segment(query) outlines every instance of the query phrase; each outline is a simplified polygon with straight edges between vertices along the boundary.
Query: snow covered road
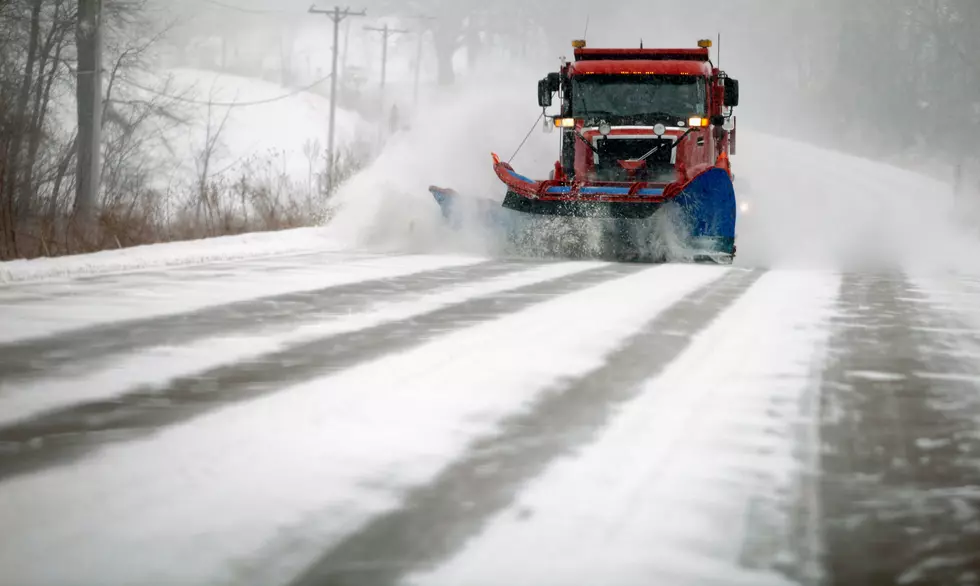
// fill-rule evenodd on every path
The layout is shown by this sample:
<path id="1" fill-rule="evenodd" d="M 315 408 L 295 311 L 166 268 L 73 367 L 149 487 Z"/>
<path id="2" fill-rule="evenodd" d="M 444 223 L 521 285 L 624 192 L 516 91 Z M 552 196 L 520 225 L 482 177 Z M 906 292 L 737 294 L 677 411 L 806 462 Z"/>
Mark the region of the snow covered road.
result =
<path id="1" fill-rule="evenodd" d="M 688 584 L 881 583 L 977 583 L 980 524 L 980 322 L 980 286 L 967 280 L 903 274 L 486 259 L 472 256 L 382 255 L 326 251 L 0 286 L 0 585 L 142 584 L 440 585 Z"/>

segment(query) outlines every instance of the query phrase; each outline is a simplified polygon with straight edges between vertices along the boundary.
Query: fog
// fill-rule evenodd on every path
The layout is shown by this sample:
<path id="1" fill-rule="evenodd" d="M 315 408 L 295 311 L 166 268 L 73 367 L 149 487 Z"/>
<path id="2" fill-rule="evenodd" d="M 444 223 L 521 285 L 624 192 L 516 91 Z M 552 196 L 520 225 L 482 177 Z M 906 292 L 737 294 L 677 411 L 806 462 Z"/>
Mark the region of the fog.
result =
<path id="1" fill-rule="evenodd" d="M 864 0 L 857 6 L 844 0 L 801 0 L 794 2 L 701 0 L 683 3 L 651 0 L 587 1 L 366 0 L 349 6 L 367 13 L 342 21 L 338 107 L 385 128 L 394 106 L 399 116 L 397 131 L 361 130 L 359 138 L 374 147 L 371 155 L 326 202 L 322 220 L 328 232 L 352 246 L 407 250 L 448 250 L 496 253 L 495 237 L 474 227 L 462 232 L 446 229 L 427 189 L 433 183 L 468 195 L 501 199 L 504 191 L 490 168 L 491 151 L 508 161 L 540 114 L 535 99 L 535 82 L 571 54 L 570 40 L 585 37 L 591 46 L 693 47 L 701 37 L 715 40 L 712 58 L 741 83 L 739 150 L 733 161 L 739 198 L 750 203 L 752 211 L 739 220 L 739 263 L 749 266 L 863 266 L 973 269 L 977 230 L 975 212 L 978 151 L 972 136 L 980 125 L 980 70 L 966 56 L 979 47 L 980 12 L 971 0 L 941 0 L 928 6 L 912 0 Z M 313 91 L 328 97 L 330 84 L 321 81 L 330 71 L 332 23 L 324 14 L 310 14 L 308 1 L 245 0 L 188 0 L 150 5 L 155 21 L 167 24 L 166 42 L 156 54 L 155 67 L 211 69 L 295 87 L 314 83 Z M 537 126 L 513 161 L 516 168 L 529 176 L 545 177 L 556 159 L 558 138 Z M 407 30 L 389 38 L 385 93 L 380 92 L 381 34 L 363 28 L 387 25 Z M 421 47 L 418 102 L 414 99 L 415 53 Z"/>
<path id="2" fill-rule="evenodd" d="M 17 583 L 356 583 L 561 583 L 645 583 L 782 583 L 791 579 L 920 584 L 977 577 L 977 423 L 980 287 L 980 267 L 980 0 L 354 0 L 335 37 L 327 0 L 104 0 L 104 67 L 80 68 L 88 21 L 62 13 L 85 5 L 76 0 L 0 0 L 0 282 L 15 276 L 0 292 L 0 526 L 0 573 Z M 494 154 L 528 177 L 547 178 L 559 153 L 559 134 L 543 125 L 536 86 L 582 38 L 595 47 L 692 47 L 713 39 L 712 59 L 741 84 L 734 180 L 738 203 L 736 271 L 708 267 L 497 262 L 505 256 L 594 249 L 608 221 L 526 217 L 536 238 L 517 247 L 479 220 L 477 200 L 502 201 L 505 189 L 490 165 Z M 447 223 L 429 188 L 454 188 L 468 204 L 461 227 Z M 664 213 L 645 226 L 673 245 L 671 218 Z M 335 127 L 336 147 L 327 160 L 328 128 Z"/>

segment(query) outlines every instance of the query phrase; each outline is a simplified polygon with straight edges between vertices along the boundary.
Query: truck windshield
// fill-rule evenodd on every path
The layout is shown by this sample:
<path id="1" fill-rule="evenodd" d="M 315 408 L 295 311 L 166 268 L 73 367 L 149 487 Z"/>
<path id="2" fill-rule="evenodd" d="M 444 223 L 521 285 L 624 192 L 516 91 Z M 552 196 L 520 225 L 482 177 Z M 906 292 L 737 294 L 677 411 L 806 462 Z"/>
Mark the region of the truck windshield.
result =
<path id="1" fill-rule="evenodd" d="M 692 115 L 704 115 L 706 111 L 706 84 L 704 78 L 693 76 L 671 75 L 585 75 L 572 78 L 572 116 L 579 117 L 598 116 L 637 117 L 656 114 L 668 114 L 683 120 Z"/>

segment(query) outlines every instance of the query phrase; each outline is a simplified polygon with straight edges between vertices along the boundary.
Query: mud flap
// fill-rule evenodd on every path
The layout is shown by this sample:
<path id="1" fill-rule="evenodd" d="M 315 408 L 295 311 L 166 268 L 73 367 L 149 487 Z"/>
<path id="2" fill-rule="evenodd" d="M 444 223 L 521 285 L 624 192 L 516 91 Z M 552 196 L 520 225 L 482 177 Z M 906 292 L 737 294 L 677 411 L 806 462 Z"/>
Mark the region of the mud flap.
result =
<path id="1" fill-rule="evenodd" d="M 675 200 L 681 211 L 680 216 L 685 225 L 684 230 L 690 239 L 689 246 L 710 262 L 716 257 L 724 262 L 725 257 L 731 258 L 735 255 L 736 200 L 734 187 L 729 175 L 723 168 L 713 168 L 703 173 L 690 182 Z"/>

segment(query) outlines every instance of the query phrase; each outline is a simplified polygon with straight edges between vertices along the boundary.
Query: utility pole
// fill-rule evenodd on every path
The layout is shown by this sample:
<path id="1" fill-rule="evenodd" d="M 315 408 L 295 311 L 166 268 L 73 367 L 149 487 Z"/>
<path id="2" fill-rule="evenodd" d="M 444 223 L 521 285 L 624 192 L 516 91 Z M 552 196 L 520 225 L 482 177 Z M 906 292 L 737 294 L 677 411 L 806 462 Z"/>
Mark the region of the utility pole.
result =
<path id="1" fill-rule="evenodd" d="M 370 27 L 364 27 L 366 30 L 380 32 L 382 33 L 382 65 L 380 89 L 381 93 L 381 106 L 383 112 L 384 110 L 384 95 L 386 80 L 387 52 L 388 48 L 388 42 L 389 36 L 399 33 L 407 33 L 412 31 L 400 29 L 390 29 L 387 23 L 382 28 Z"/>
<path id="2" fill-rule="evenodd" d="M 91 220 L 96 207 L 99 189 L 101 172 L 102 76 L 102 0 L 79 0 L 76 32 L 78 71 L 76 96 L 77 102 L 78 138 L 76 193 L 74 209 L 82 223 Z"/>
<path id="3" fill-rule="evenodd" d="M 416 59 L 416 65 L 414 75 L 414 85 L 413 104 L 416 111 L 418 107 L 420 84 L 421 65 L 423 50 L 423 42 L 426 30 L 421 26 L 418 32 Z M 425 20 L 432 21 L 437 20 L 435 17 L 420 15 L 413 18 L 420 20 Z"/>
<path id="4" fill-rule="evenodd" d="M 344 38 L 344 44 L 341 61 L 341 75 L 346 79 L 348 60 L 349 48 L 350 42 L 351 24 L 349 20 L 345 25 Z"/>
<path id="5" fill-rule="evenodd" d="M 322 14 L 328 16 L 333 21 L 333 48 L 331 78 L 331 90 L 327 156 L 328 160 L 327 175 L 327 190 L 328 196 L 333 190 L 335 130 L 337 94 L 339 44 L 339 26 L 341 21 L 348 17 L 361 16 L 366 16 L 366 11 L 353 12 L 348 8 L 343 9 L 336 7 L 331 10 L 318 10 L 312 5 L 308 11 L 312 14 Z"/>

